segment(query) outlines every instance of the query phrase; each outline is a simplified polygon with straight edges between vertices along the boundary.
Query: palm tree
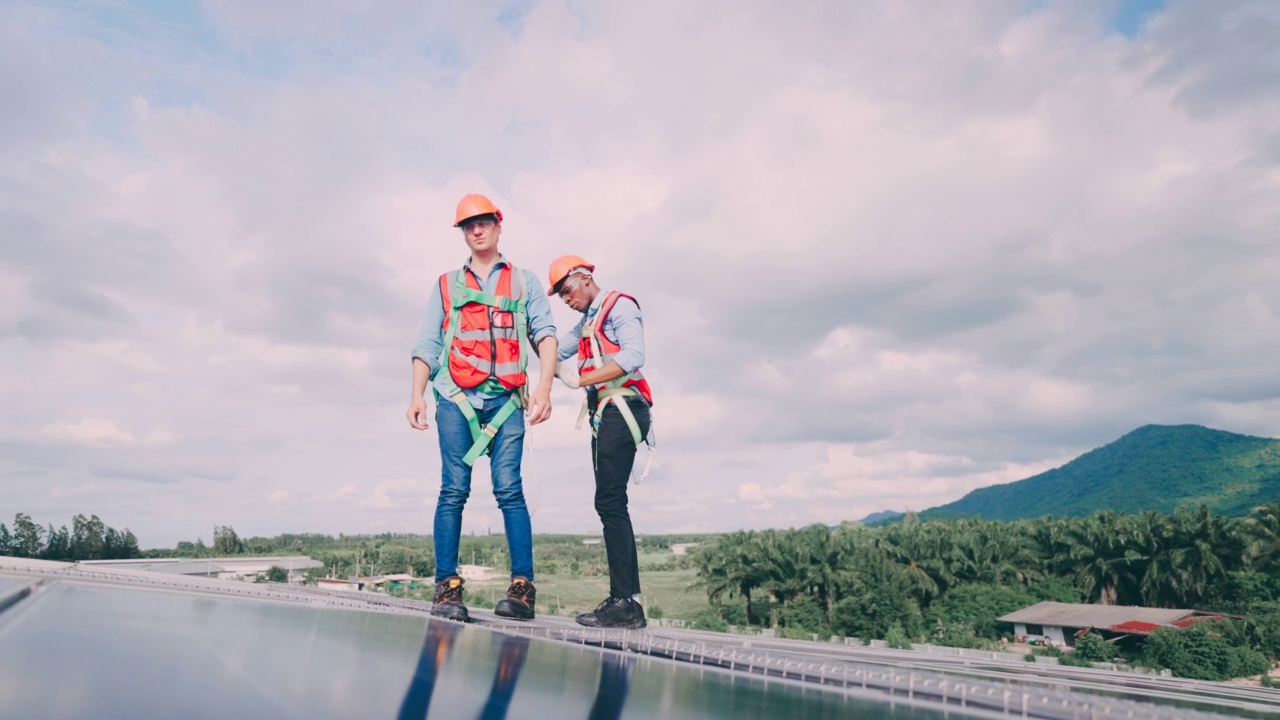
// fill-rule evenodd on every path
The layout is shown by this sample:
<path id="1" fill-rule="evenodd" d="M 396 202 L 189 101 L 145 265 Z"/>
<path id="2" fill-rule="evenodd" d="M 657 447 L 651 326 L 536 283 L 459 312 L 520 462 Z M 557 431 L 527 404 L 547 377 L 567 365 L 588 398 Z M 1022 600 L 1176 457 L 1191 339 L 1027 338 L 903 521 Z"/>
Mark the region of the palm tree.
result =
<path id="1" fill-rule="evenodd" d="M 1173 520 L 1175 548 L 1172 553 L 1172 563 L 1178 570 L 1179 576 L 1178 583 L 1185 588 L 1183 602 L 1189 604 L 1199 603 L 1211 582 L 1226 579 L 1228 571 L 1233 569 L 1243 555 L 1243 541 L 1232 532 L 1230 519 L 1216 514 L 1204 503 L 1193 509 L 1182 507 L 1176 508 Z"/>
<path id="2" fill-rule="evenodd" d="M 1128 531 L 1120 516 L 1112 511 L 1098 511 L 1093 516 L 1077 521 L 1070 526 L 1066 534 L 1067 541 L 1071 544 L 1069 554 L 1075 565 L 1075 581 L 1084 592 L 1088 601 L 1108 605 L 1117 603 L 1122 585 L 1130 579 L 1129 568 L 1130 561 L 1137 558 L 1126 546 Z"/>
<path id="3" fill-rule="evenodd" d="M 926 606 L 956 580 L 950 570 L 948 559 L 953 550 L 956 524 L 952 522 L 921 523 L 915 513 L 907 513 L 902 522 L 886 529 L 885 534 L 879 538 L 877 545 L 893 560 L 904 567 L 913 594 L 920 606 Z"/>
<path id="4" fill-rule="evenodd" d="M 1243 530 L 1245 541 L 1245 559 L 1254 570 L 1266 572 L 1280 570 L 1280 501 L 1255 507 L 1244 521 Z"/>
<path id="5" fill-rule="evenodd" d="M 742 600 L 744 616 L 749 623 L 752 616 L 752 592 L 762 582 L 764 567 L 760 535 L 753 531 L 737 531 L 723 536 L 713 544 L 699 549 L 698 556 L 698 569 L 699 581 L 707 591 L 709 601 L 718 608 L 722 605 L 724 598 L 736 596 Z"/>
<path id="6" fill-rule="evenodd" d="M 1144 511 L 1136 518 L 1134 534 L 1131 539 L 1131 547 L 1137 556 L 1131 564 L 1143 605 L 1157 607 L 1172 607 L 1182 604 L 1185 594 L 1182 573 L 1174 561 L 1173 553 L 1175 541 L 1174 527 L 1168 516 L 1152 511 Z"/>

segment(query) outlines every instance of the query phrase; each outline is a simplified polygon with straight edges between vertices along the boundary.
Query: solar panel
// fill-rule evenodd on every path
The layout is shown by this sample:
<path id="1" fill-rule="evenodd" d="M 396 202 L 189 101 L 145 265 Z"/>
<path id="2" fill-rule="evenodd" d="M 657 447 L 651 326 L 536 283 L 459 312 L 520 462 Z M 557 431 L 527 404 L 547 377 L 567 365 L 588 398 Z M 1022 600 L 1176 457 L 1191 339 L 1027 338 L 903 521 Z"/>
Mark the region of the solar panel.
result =
<path id="1" fill-rule="evenodd" d="M 300 603 L 238 598 L 195 590 L 145 589 L 70 577 L 47 583 L 0 615 L 0 704 L 6 717 L 37 718 L 397 717 L 566 718 L 825 718 L 833 716 L 941 718 L 942 712 L 872 697 L 862 698 L 790 682 L 741 675 L 622 652 L 593 648 L 407 614 L 343 610 Z"/>
<path id="2" fill-rule="evenodd" d="M 516 717 L 527 718 L 956 718 L 1013 716 L 1049 720 L 1091 717 L 1121 717 L 1144 720 L 1274 716 L 1280 709 L 1280 691 L 1058 665 L 1055 658 L 1036 657 L 1034 663 L 1001 652 L 920 646 L 914 651 L 864 646 L 851 639 L 828 643 L 661 627 L 629 631 L 584 628 L 563 617 L 542 616 L 528 623 L 499 619 L 490 611 L 472 608 L 472 625 L 430 619 L 428 603 L 376 593 L 218 580 L 139 570 L 0 557 L 0 717 L 31 718 L 346 718 Z"/>

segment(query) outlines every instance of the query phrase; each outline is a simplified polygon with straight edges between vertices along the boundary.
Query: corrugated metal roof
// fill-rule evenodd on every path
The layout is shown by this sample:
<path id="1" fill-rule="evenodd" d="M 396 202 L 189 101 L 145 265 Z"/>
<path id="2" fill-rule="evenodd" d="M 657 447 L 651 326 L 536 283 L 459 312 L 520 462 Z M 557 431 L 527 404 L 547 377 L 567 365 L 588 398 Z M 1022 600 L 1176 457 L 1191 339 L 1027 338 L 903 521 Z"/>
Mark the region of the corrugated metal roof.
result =
<path id="1" fill-rule="evenodd" d="M 1129 606 L 1077 604 L 1045 601 L 1000 617 L 1000 621 L 1006 622 L 1082 628 L 1087 627 L 1108 628 L 1132 621 L 1151 623 L 1155 625 L 1168 625 L 1191 615 L 1196 611 L 1185 609 L 1166 609 Z"/>
<path id="2" fill-rule="evenodd" d="M 141 558 L 125 560 L 93 560 L 79 561 L 79 565 L 90 567 L 94 569 L 120 569 L 163 570 L 174 565 L 184 565 L 192 563 L 210 563 L 224 567 L 228 572 L 246 568 L 256 569 L 260 567 L 278 566 L 287 569 L 306 569 L 323 567 L 324 564 L 307 556 L 247 556 L 244 555 L 202 558 Z"/>
<path id="3" fill-rule="evenodd" d="M 157 567 L 151 571 L 162 573 L 188 575 L 221 573 L 230 571 L 226 568 L 218 563 L 213 563 L 204 561 L 170 564 Z"/>
<path id="4" fill-rule="evenodd" d="M 1161 626 L 1153 623 L 1138 621 L 1128 621 L 1106 629 L 1116 632 L 1125 633 L 1148 634 Z"/>

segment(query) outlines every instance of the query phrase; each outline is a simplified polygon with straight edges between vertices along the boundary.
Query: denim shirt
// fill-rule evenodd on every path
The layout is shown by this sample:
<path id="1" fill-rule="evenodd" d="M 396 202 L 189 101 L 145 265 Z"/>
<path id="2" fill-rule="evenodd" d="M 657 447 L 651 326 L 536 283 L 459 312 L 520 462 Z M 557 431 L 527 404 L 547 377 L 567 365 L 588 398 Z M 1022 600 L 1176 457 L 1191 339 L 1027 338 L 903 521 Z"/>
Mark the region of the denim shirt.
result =
<path id="1" fill-rule="evenodd" d="M 434 389 L 441 395 L 446 395 L 445 375 L 441 374 L 438 366 L 443 349 L 445 311 L 437 279 L 429 299 L 427 311 L 411 356 L 421 360 L 429 366 Z M 556 336 L 556 331 L 549 301 L 536 276 L 531 271 L 520 269 L 523 274 L 529 329 L 535 351 L 542 339 Z M 483 292 L 496 293 L 501 269 L 510 263 L 500 254 L 499 260 L 490 271 L 488 278 L 482 279 L 470 268 L 470 258 L 462 268 L 476 278 Z M 462 388 L 464 393 L 472 405 L 478 409 L 483 408 L 484 400 L 505 395 L 510 393 L 488 393 L 475 388 Z"/>
<path id="2" fill-rule="evenodd" d="M 630 373 L 642 368 L 645 361 L 645 350 L 642 314 L 637 304 L 628 297 L 619 297 L 606 319 L 603 329 L 604 337 L 621 347 L 614 359 L 625 372 Z M 561 361 L 576 357 L 583 327 L 596 316 L 608 291 L 602 289 L 572 330 L 560 338 L 558 356 Z"/>

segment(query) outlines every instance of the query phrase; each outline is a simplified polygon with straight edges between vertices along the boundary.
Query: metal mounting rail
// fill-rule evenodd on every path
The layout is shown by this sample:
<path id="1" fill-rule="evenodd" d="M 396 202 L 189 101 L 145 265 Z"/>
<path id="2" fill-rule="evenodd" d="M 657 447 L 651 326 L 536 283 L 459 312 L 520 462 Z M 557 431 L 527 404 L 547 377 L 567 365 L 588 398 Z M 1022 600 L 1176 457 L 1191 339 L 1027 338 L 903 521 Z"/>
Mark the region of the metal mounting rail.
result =
<path id="1" fill-rule="evenodd" d="M 807 658 L 684 638 L 664 637 L 652 632 L 503 624 L 496 630 L 636 653 L 726 671 L 814 684 L 844 691 L 871 691 L 909 700 L 1005 715 L 1046 720 L 1150 720 L 1223 718 L 1217 711 L 1229 703 L 1203 702 L 1204 709 L 1185 707 L 1195 701 L 1191 698 L 1166 698 L 1164 704 L 1040 687 L 1036 685 L 954 677 L 923 669 L 866 665 L 830 659 Z M 1272 716 L 1275 707 L 1239 702 L 1234 707 L 1260 717 Z"/>

